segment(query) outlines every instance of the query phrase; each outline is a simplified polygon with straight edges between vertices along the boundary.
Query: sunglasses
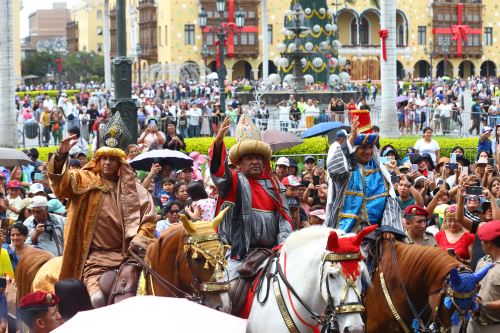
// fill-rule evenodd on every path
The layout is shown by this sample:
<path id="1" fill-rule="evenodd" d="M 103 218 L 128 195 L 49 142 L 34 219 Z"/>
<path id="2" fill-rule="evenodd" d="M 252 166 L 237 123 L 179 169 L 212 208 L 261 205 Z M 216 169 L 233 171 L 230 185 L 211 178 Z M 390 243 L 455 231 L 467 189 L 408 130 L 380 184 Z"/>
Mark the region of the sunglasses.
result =
<path id="1" fill-rule="evenodd" d="M 305 161 L 305 164 L 312 164 L 315 162 L 312 160 L 307 160 L 309 161 Z"/>
<path id="2" fill-rule="evenodd" d="M 177 214 L 181 211 L 179 210 L 169 210 L 169 213 L 172 214 Z"/>

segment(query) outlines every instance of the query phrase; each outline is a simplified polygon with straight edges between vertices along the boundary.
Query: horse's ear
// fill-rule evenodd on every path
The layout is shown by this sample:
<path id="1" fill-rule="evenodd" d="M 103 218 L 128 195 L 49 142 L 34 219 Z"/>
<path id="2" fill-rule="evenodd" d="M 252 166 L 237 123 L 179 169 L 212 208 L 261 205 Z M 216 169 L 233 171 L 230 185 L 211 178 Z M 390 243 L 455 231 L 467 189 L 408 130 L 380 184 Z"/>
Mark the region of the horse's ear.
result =
<path id="1" fill-rule="evenodd" d="M 456 287 L 460 285 L 462 282 L 462 280 L 457 269 L 455 268 L 453 268 L 450 273 L 450 283 L 451 285 Z"/>
<path id="2" fill-rule="evenodd" d="M 476 281 L 476 283 L 478 283 L 482 280 L 489 270 L 489 269 L 493 267 L 493 264 L 489 263 L 487 263 L 479 272 L 473 273 L 473 275 Z"/>
<path id="3" fill-rule="evenodd" d="M 326 249 L 332 252 L 335 250 L 338 244 L 338 236 L 336 232 L 335 231 L 331 231 L 328 238 L 327 245 Z"/>
<path id="4" fill-rule="evenodd" d="M 184 228 L 188 234 L 192 234 L 197 233 L 191 224 L 191 223 L 184 214 L 180 214 L 179 217 L 184 227 Z"/>
<path id="5" fill-rule="evenodd" d="M 367 227 L 360 231 L 355 237 L 354 243 L 358 246 L 359 246 L 365 237 L 376 229 L 378 226 L 379 225 L 375 224 Z"/>
<path id="6" fill-rule="evenodd" d="M 220 211 L 218 215 L 212 220 L 211 224 L 214 229 L 216 229 L 223 220 L 226 213 L 229 211 L 230 207 L 226 207 L 224 210 Z"/>

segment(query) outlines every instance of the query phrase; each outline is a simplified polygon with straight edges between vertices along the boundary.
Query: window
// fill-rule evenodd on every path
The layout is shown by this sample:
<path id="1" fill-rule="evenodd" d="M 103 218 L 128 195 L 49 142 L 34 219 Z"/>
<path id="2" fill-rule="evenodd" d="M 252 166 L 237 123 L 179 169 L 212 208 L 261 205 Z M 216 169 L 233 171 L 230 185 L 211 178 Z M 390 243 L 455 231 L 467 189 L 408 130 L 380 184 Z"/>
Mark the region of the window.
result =
<path id="1" fill-rule="evenodd" d="M 102 9 L 101 11 L 100 9 L 96 11 L 96 15 L 97 19 L 100 19 L 98 20 L 102 19 Z"/>
<path id="2" fill-rule="evenodd" d="M 206 35 L 206 43 L 209 47 L 210 46 L 214 44 L 214 38 L 213 34 L 210 33 Z"/>
<path id="3" fill-rule="evenodd" d="M 161 26 L 159 26 L 158 29 L 158 42 L 159 46 L 162 46 L 162 35 Z"/>
<path id="4" fill-rule="evenodd" d="M 168 44 L 168 35 L 167 31 L 168 33 L 167 25 L 165 25 L 164 32 L 165 37 L 164 40 L 164 45 L 167 46 Z"/>
<path id="5" fill-rule="evenodd" d="M 97 46 L 97 52 L 102 52 L 103 51 L 103 47 L 102 43 L 98 43 Z"/>
<path id="6" fill-rule="evenodd" d="M 241 33 L 241 45 L 247 45 L 248 43 L 248 34 L 246 33 Z"/>
<path id="7" fill-rule="evenodd" d="M 255 34 L 253 33 L 249 33 L 248 36 L 248 44 L 251 45 L 255 45 Z"/>
<path id="8" fill-rule="evenodd" d="M 195 26 L 192 24 L 188 24 L 184 25 L 184 41 L 185 45 L 194 45 L 195 43 Z"/>
<path id="9" fill-rule="evenodd" d="M 360 18 L 359 31 L 359 44 L 362 45 L 369 45 L 369 23 L 366 17 L 362 17 Z M 355 22 L 354 19 L 353 22 Z"/>
<path id="10" fill-rule="evenodd" d="M 354 17 L 351 21 L 350 30 L 350 37 L 351 35 L 350 45 L 357 45 L 357 23 L 355 18 Z"/>
<path id="11" fill-rule="evenodd" d="M 493 45 L 492 44 L 493 28 L 491 27 L 485 27 L 484 30 L 484 45 L 489 46 Z"/>
<path id="12" fill-rule="evenodd" d="M 426 26 L 418 26 L 418 45 L 426 45 Z"/>
<path id="13" fill-rule="evenodd" d="M 102 36 L 103 34 L 103 28 L 99 26 L 97 28 L 97 34 L 98 36 Z"/>
<path id="14" fill-rule="evenodd" d="M 269 25 L 268 26 L 268 44 L 271 45 L 273 44 L 273 25 L 271 24 Z"/>

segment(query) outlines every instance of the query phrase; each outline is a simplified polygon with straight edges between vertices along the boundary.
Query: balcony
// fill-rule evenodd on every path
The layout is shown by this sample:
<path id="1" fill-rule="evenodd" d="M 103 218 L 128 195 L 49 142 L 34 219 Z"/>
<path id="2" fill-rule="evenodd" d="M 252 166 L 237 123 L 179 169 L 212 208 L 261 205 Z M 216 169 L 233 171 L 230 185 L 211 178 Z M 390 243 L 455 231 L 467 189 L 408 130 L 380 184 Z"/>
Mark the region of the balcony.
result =
<path id="1" fill-rule="evenodd" d="M 141 58 L 154 63 L 157 62 L 158 57 L 157 40 L 157 8 L 155 4 L 155 0 L 141 0 L 137 8 L 139 12 L 139 42 L 142 50 L 141 54 Z"/>
<path id="2" fill-rule="evenodd" d="M 78 23 L 75 21 L 68 21 L 66 25 L 67 44 L 68 52 L 77 52 L 78 50 L 78 40 L 79 32 Z"/>

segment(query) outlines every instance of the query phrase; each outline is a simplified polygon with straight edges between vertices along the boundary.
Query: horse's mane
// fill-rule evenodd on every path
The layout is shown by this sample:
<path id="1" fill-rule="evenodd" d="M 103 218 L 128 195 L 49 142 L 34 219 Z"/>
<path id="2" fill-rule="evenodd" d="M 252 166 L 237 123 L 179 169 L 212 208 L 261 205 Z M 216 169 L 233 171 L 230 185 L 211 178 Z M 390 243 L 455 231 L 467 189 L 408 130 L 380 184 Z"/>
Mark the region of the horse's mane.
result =
<path id="1" fill-rule="evenodd" d="M 399 271 L 409 290 L 415 288 L 422 291 L 425 285 L 428 289 L 440 286 L 447 275 L 455 267 L 459 267 L 460 263 L 441 249 L 436 247 L 415 245 L 416 244 L 407 244 L 400 242 L 395 242 L 394 246 L 399 265 L 399 269 L 394 267 L 389 242 L 384 242 L 384 258 L 382 261 L 382 269 L 385 275 L 392 279 L 396 278 L 397 271 Z M 435 292 L 435 290 L 430 291 Z"/>
<path id="2" fill-rule="evenodd" d="M 181 223 L 177 223 L 172 225 L 165 231 L 161 233 L 160 237 L 149 246 L 146 257 L 148 262 L 155 267 L 157 267 L 161 264 L 160 259 L 162 247 L 163 244 L 171 241 L 175 237 L 179 238 L 184 235 L 184 229 Z"/>
<path id="3" fill-rule="evenodd" d="M 289 235 L 285 242 L 286 249 L 292 250 L 298 247 L 302 246 L 311 242 L 317 240 L 322 237 L 326 237 L 333 229 L 327 228 L 320 226 L 310 226 L 312 227 L 305 228 L 294 232 Z M 324 246 L 326 249 L 326 242 Z"/>

